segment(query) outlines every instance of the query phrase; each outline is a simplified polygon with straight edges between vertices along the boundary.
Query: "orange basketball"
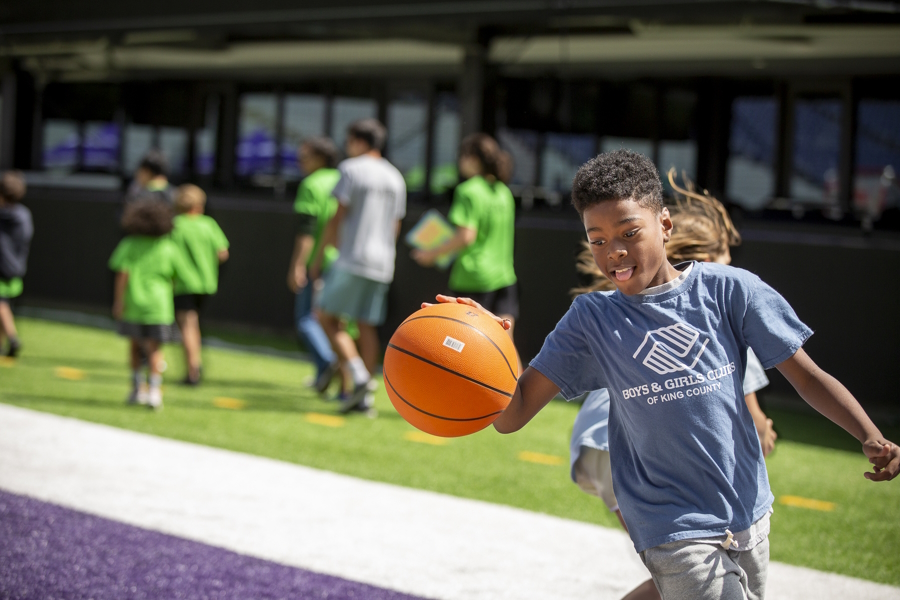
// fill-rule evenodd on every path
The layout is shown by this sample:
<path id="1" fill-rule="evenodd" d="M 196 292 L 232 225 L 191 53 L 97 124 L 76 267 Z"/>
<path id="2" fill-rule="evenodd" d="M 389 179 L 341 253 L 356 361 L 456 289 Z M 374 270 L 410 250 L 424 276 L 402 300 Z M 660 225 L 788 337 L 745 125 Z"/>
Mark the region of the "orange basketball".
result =
<path id="1" fill-rule="evenodd" d="M 516 386 L 518 371 L 514 345 L 506 331 L 489 316 L 468 306 L 455 303 L 441 303 L 416 311 L 400 325 L 388 344 L 383 364 L 384 383 L 390 399 L 396 409 L 407 422 L 426 433 L 443 437 L 455 437 L 471 434 L 491 424 L 509 403 Z"/>

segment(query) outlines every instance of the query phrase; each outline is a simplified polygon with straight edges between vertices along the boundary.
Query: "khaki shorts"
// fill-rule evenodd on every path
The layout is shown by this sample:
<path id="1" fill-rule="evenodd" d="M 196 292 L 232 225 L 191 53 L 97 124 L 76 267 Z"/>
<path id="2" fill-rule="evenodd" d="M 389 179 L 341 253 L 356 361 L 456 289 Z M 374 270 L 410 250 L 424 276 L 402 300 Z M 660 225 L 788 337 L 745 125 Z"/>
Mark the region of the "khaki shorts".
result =
<path id="1" fill-rule="evenodd" d="M 587 493 L 600 498 L 607 506 L 613 512 L 618 510 L 618 504 L 614 492 L 612 478 L 609 452 L 595 449 L 582 445 L 579 456 L 574 466 L 575 480 L 579 487 Z"/>

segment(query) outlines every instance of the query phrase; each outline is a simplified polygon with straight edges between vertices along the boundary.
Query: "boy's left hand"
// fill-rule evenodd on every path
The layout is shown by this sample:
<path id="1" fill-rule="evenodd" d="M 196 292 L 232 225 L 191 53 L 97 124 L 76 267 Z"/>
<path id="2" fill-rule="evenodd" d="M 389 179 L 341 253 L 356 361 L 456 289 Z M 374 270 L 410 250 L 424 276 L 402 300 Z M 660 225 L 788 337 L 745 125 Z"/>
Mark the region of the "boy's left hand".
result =
<path id="1" fill-rule="evenodd" d="M 896 477 L 900 471 L 900 446 L 882 438 L 870 438 L 865 441 L 863 445 L 863 450 L 869 460 L 874 466 L 874 472 L 867 472 L 863 475 L 868 479 L 874 481 L 889 481 Z"/>

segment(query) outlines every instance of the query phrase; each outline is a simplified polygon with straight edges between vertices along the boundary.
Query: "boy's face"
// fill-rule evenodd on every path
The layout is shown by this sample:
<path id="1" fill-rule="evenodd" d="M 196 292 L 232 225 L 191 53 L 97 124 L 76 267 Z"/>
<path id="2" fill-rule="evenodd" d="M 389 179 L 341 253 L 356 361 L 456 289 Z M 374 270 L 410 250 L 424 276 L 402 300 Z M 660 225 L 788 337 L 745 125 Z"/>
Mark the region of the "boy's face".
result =
<path id="1" fill-rule="evenodd" d="M 594 259 L 599 268 L 616 286 L 623 294 L 630 295 L 636 294 L 647 288 L 663 284 L 677 277 L 678 273 L 667 261 L 665 243 L 669 240 L 673 226 L 668 210 L 664 207 L 659 214 L 642 206 L 632 199 L 602 201 L 584 210 L 582 219 Z"/>

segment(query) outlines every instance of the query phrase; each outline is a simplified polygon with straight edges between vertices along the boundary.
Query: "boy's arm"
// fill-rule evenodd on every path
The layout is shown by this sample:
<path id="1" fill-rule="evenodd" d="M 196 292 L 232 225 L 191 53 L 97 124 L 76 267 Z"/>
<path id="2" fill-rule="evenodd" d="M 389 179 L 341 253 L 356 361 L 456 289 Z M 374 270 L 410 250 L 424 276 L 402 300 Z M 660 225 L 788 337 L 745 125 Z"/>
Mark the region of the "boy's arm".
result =
<path id="1" fill-rule="evenodd" d="M 324 255 L 325 248 L 329 246 L 339 247 L 339 237 L 340 225 L 346 217 L 348 210 L 343 204 L 339 204 L 336 213 L 328 222 L 324 230 L 320 244 L 315 257 L 310 267 L 310 271 L 313 279 L 317 278 L 321 272 L 321 266 Z"/>
<path id="2" fill-rule="evenodd" d="M 772 419 L 768 418 L 759 405 L 755 391 L 744 396 L 747 407 L 752 417 L 757 430 L 764 457 L 768 455 L 773 449 L 777 435 L 774 430 Z"/>
<path id="3" fill-rule="evenodd" d="M 295 238 L 295 244 L 287 280 L 289 289 L 294 293 L 307 285 L 308 281 L 306 266 L 315 243 L 314 239 L 311 235 L 299 234 Z"/>
<path id="4" fill-rule="evenodd" d="M 217 250 L 217 257 L 220 264 L 228 260 L 230 254 L 228 248 L 225 248 Z"/>
<path id="5" fill-rule="evenodd" d="M 519 430 L 525 425 L 559 393 L 560 389 L 549 379 L 532 367 L 527 367 L 519 379 L 513 396 L 508 406 L 493 423 L 494 428 L 500 433 L 512 433 Z"/>
<path id="6" fill-rule="evenodd" d="M 875 481 L 892 480 L 900 471 L 900 447 L 885 439 L 850 392 L 836 379 L 819 368 L 801 348 L 790 358 L 777 365 L 778 370 L 784 375 L 805 401 L 819 412 L 844 429 L 862 443 L 864 452 L 874 466 L 874 472 L 865 473 L 866 478 Z"/>
<path id="7" fill-rule="evenodd" d="M 528 367 L 519 377 L 515 391 L 506 409 L 498 417 L 492 424 L 499 433 L 512 433 L 519 430 L 526 424 L 559 393 L 560 389 L 549 379 L 534 368 Z M 458 298 L 441 295 L 435 296 L 440 303 L 453 302 L 472 306 L 488 314 L 507 331 L 512 325 L 508 319 L 502 319 L 485 309 L 478 303 L 469 298 Z M 431 304 L 422 303 L 423 308 Z"/>
<path id="8" fill-rule="evenodd" d="M 115 274 L 114 291 L 114 300 L 112 310 L 112 315 L 115 320 L 120 320 L 122 316 L 124 308 L 124 295 L 128 280 L 128 272 L 120 271 Z"/>

